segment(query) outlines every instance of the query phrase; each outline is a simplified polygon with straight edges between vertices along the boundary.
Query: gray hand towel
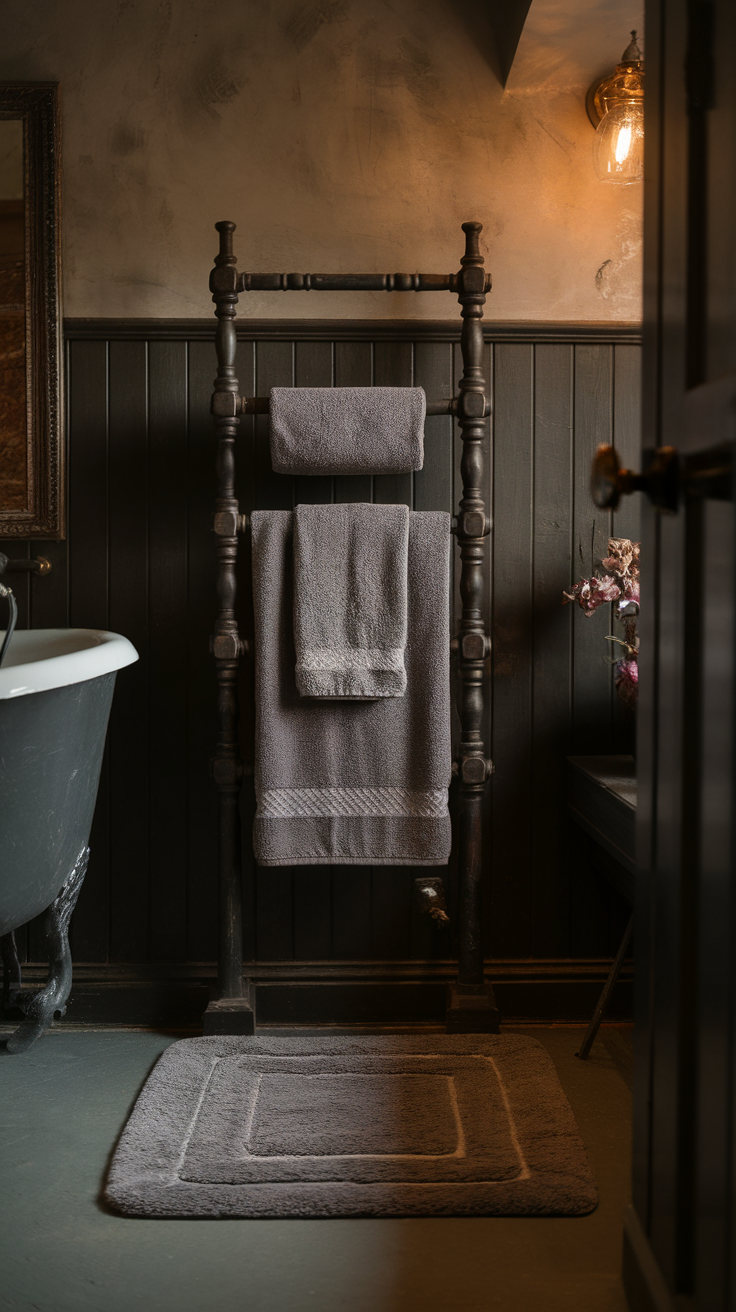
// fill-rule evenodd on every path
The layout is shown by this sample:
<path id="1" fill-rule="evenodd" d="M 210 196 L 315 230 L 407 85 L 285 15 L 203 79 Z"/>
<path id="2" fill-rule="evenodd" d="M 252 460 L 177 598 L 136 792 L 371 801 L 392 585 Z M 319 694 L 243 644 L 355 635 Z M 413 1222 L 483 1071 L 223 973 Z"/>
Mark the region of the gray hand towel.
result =
<path id="1" fill-rule="evenodd" d="M 449 665 L 449 517 L 446 513 L 427 512 L 410 514 L 408 556 L 408 637 L 405 655 L 407 682 L 405 697 L 353 702 L 301 698 L 296 688 L 293 634 L 292 511 L 256 511 L 252 516 L 256 675 L 255 785 L 258 806 L 254 826 L 254 852 L 259 863 L 268 866 L 317 864 L 446 865 L 452 843 L 447 798 L 451 769 Z"/>
<path id="2" fill-rule="evenodd" d="M 270 394 L 270 436 L 272 467 L 277 473 L 311 475 L 388 474 L 422 469 L 426 399 L 422 388 L 367 387 L 363 388 L 272 388 Z"/>
<path id="3" fill-rule="evenodd" d="M 294 514 L 294 634 L 296 653 L 296 685 L 302 697 L 352 698 L 403 697 L 406 684 L 404 657 L 407 629 L 407 567 L 409 512 L 405 505 L 343 504 L 297 505 Z"/>

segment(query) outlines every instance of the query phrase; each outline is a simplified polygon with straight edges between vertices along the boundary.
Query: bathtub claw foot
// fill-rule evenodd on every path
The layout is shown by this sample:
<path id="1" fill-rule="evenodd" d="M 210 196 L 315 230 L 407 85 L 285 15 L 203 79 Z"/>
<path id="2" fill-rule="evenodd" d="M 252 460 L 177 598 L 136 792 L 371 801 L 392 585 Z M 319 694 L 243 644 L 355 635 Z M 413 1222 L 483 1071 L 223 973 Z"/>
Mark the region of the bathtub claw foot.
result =
<path id="1" fill-rule="evenodd" d="M 55 1019 L 64 1016 L 72 982 L 72 961 L 68 938 L 69 923 L 85 876 L 89 858 L 89 848 L 85 847 L 80 854 L 70 874 L 58 895 L 45 912 L 43 924 L 49 958 L 49 975 L 45 987 L 25 998 L 22 994 L 16 1001 L 26 1015 L 24 1020 L 7 1041 L 7 1051 L 12 1054 L 26 1052 Z"/>

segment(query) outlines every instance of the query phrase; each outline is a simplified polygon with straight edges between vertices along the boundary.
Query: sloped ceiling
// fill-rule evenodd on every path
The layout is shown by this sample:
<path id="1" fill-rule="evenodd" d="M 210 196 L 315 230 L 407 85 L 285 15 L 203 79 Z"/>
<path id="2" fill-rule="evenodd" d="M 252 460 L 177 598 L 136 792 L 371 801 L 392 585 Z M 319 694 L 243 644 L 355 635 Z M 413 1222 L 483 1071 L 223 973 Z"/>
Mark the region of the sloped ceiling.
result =
<path id="1" fill-rule="evenodd" d="M 493 33 L 496 57 L 496 73 L 503 88 L 509 75 L 532 0 L 487 0 L 491 29 Z"/>
<path id="2" fill-rule="evenodd" d="M 470 38 L 483 52 L 501 86 L 505 88 L 532 0 L 454 0 L 453 6 L 457 18 L 465 28 Z"/>

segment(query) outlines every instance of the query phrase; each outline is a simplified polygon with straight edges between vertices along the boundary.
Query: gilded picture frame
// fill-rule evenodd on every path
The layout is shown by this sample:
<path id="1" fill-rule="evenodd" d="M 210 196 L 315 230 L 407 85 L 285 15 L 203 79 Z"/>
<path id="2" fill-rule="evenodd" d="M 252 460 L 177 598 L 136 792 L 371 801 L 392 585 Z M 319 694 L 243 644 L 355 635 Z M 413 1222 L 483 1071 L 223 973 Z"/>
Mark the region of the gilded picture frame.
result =
<path id="1" fill-rule="evenodd" d="M 20 161 L 11 159 L 15 137 L 20 142 L 20 132 L 4 125 L 16 122 L 22 126 L 22 185 L 6 185 L 4 198 L 0 195 L 0 538 L 21 539 L 39 538 L 62 539 L 65 534 L 65 510 L 62 324 L 60 284 L 60 144 L 59 89 L 56 83 L 0 83 L 0 127 L 6 147 L 6 176 L 19 177 Z"/>

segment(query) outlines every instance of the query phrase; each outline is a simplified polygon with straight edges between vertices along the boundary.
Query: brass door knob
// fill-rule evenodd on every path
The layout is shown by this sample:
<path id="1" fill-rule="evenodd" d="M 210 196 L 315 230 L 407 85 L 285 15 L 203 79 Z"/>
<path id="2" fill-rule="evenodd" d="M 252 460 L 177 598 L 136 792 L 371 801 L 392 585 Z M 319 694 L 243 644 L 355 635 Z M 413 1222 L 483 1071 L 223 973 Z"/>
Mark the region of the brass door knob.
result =
<path id="1" fill-rule="evenodd" d="M 615 447 L 602 445 L 597 449 L 591 468 L 591 494 L 595 505 L 600 509 L 616 509 L 621 496 L 640 490 L 645 492 L 655 506 L 662 510 L 673 512 L 677 509 L 680 477 L 678 454 L 674 447 L 663 447 L 656 450 L 650 464 L 644 472 L 638 473 L 621 467 Z"/>
<path id="2" fill-rule="evenodd" d="M 715 500 L 732 500 L 734 487 L 733 470 L 734 443 L 729 441 L 695 451 L 682 457 L 674 447 L 659 447 L 646 470 L 640 474 L 620 467 L 620 460 L 613 446 L 598 446 L 591 468 L 591 494 L 596 507 L 616 510 L 621 496 L 640 490 L 646 493 L 654 506 L 663 511 L 675 513 L 681 497 L 700 497 Z"/>

